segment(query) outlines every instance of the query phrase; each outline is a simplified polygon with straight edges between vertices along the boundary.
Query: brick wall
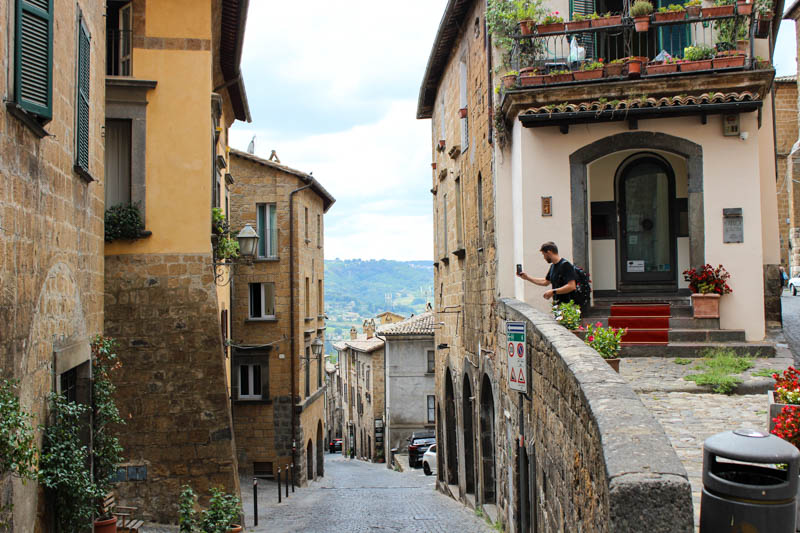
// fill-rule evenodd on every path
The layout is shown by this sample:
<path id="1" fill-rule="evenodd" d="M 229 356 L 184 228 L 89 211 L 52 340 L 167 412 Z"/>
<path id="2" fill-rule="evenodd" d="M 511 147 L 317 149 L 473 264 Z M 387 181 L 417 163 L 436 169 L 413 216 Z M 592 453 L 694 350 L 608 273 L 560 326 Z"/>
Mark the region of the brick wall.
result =
<path id="1" fill-rule="evenodd" d="M 794 191 L 794 185 L 787 173 L 788 169 L 787 160 L 793 145 L 798 139 L 798 97 L 797 84 L 794 80 L 790 82 L 782 81 L 775 82 L 775 103 L 776 153 L 777 172 L 778 216 L 780 236 L 781 258 L 781 264 L 788 267 L 789 261 L 789 228 L 797 225 L 800 221 L 797 214 L 790 212 L 790 203 L 797 206 L 795 210 L 800 208 L 800 202 L 790 202 L 790 196 Z"/>
<path id="2" fill-rule="evenodd" d="M 102 2 L 53 0 L 56 22 L 53 27 L 53 118 L 44 127 L 50 135 L 40 139 L 16 117 L 10 114 L 4 102 L 0 109 L 0 377 L 20 379 L 21 404 L 35 415 L 34 427 L 45 422 L 46 398 L 52 387 L 53 351 L 76 340 L 82 341 L 88 359 L 88 338 L 102 331 L 103 237 L 103 192 L 102 185 L 104 153 L 102 130 L 104 114 L 105 46 L 105 22 Z M 79 7 L 92 37 L 90 72 L 90 92 L 89 169 L 96 182 L 89 183 L 72 170 L 75 159 L 76 45 L 76 20 Z M 34 483 L 0 479 L 0 507 L 14 503 L 11 531 L 48 530 L 48 517 L 43 501 L 44 494 Z M 0 43 L 0 85 L 5 96 L 12 97 L 13 37 L 4 33 Z M 0 28 L 14 29 L 13 2 L 4 2 L 0 14 Z M 41 444 L 41 434 L 37 432 L 37 443 Z"/>

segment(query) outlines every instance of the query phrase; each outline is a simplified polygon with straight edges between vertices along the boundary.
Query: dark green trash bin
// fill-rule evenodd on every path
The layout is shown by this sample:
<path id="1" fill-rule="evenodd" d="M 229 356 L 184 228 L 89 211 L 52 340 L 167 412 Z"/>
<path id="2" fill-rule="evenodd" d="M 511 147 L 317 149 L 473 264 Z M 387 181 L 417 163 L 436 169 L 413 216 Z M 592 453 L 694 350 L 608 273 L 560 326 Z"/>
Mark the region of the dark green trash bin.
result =
<path id="1" fill-rule="evenodd" d="M 775 436 L 756 430 L 741 429 L 717 434 L 707 439 L 704 444 L 703 479 L 703 488 L 701 500 L 700 533 L 794 533 L 795 527 L 800 453 L 796 447 Z M 789 465 L 784 471 L 773 466 L 780 463 Z"/>

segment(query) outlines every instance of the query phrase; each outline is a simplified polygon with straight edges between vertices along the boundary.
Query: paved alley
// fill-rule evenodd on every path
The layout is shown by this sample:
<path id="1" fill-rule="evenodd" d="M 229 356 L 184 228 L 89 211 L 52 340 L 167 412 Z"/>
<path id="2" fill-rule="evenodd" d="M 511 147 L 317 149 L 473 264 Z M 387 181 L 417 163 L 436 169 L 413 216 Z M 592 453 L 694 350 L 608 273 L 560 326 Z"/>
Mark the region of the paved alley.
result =
<path id="1" fill-rule="evenodd" d="M 393 472 L 384 465 L 344 459 L 341 454 L 325 454 L 325 477 L 304 488 L 296 489 L 281 504 L 277 504 L 277 484 L 259 482 L 259 527 L 253 527 L 252 478 L 242 478 L 243 503 L 245 508 L 248 531 L 278 533 L 301 532 L 365 532 L 380 531 L 403 532 L 487 532 L 492 530 L 484 520 L 476 516 L 473 511 L 436 491 L 434 487 L 435 476 L 425 476 L 422 471 L 413 469 L 407 472 Z"/>

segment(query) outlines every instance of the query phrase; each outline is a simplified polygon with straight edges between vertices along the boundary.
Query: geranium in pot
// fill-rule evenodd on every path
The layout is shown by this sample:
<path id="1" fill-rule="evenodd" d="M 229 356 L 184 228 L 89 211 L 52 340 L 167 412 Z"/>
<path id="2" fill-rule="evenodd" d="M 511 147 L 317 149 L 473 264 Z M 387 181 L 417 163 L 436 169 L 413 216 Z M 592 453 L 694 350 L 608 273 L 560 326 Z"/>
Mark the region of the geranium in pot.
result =
<path id="1" fill-rule="evenodd" d="M 616 372 L 619 372 L 619 353 L 621 349 L 621 340 L 627 330 L 621 328 L 603 327 L 601 321 L 593 325 L 589 324 L 586 328 L 586 333 L 584 339 L 585 343 L 597 351 Z"/>
<path id="2" fill-rule="evenodd" d="M 785 406 L 790 405 L 800 405 L 800 373 L 794 366 L 790 366 L 781 373 L 783 374 L 773 373 L 772 376 L 775 381 L 773 390 L 768 391 L 768 403 L 769 407 L 768 418 L 768 426 L 771 433 L 775 425 L 778 417 Z"/>
<path id="3" fill-rule="evenodd" d="M 709 263 L 696 268 L 689 269 L 683 272 L 684 280 L 688 282 L 692 295 L 693 314 L 694 318 L 719 318 L 719 302 L 721 296 L 733 292 L 727 282 L 730 275 L 721 264 L 715 269 Z"/>
<path id="4" fill-rule="evenodd" d="M 581 318 L 581 311 L 580 306 L 570 300 L 570 301 L 553 305 L 552 310 L 553 316 L 559 324 L 572 331 L 577 331 L 580 326 Z"/>
<path id="5" fill-rule="evenodd" d="M 544 34 L 560 32 L 564 31 L 565 27 L 564 19 L 560 15 L 558 11 L 554 11 L 544 17 L 540 23 L 536 25 L 536 30 L 538 34 Z"/>

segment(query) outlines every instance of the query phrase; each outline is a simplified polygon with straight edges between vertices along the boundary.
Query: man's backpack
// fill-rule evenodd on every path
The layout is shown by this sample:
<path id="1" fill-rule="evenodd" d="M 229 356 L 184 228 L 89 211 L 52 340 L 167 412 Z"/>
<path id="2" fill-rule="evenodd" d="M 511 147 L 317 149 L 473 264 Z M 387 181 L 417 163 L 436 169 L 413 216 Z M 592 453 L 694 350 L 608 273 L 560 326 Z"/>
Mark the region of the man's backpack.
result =
<path id="1" fill-rule="evenodd" d="M 591 281 L 589 275 L 580 267 L 573 264 L 576 276 L 576 290 L 572 299 L 582 310 L 586 308 L 590 302 L 591 292 Z"/>

